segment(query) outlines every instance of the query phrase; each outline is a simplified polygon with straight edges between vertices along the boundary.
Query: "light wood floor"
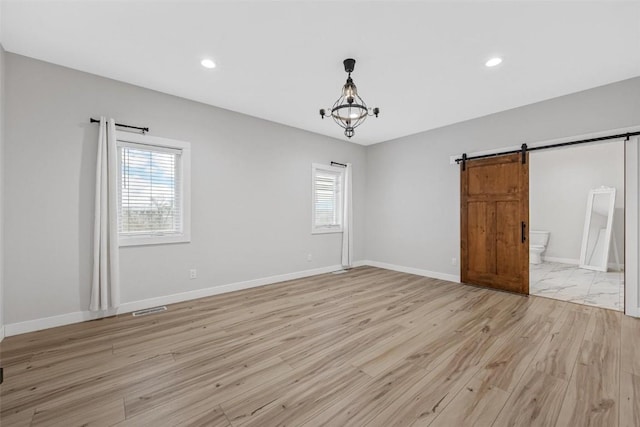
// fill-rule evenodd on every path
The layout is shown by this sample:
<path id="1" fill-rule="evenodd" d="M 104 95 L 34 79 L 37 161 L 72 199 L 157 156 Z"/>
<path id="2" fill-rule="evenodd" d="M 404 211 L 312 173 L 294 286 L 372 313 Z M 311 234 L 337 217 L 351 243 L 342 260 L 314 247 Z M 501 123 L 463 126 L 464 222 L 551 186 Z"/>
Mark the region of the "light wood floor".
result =
<path id="1" fill-rule="evenodd" d="M 364 266 L 340 275 L 329 274 L 172 305 L 166 313 L 137 318 L 127 315 L 7 338 L 0 345 L 5 381 L 0 388 L 1 426 L 109 425 L 132 426 L 192 425 L 213 426 L 393 426 L 400 425 L 423 426 L 640 426 L 640 321 L 615 312 L 536 297 L 529 298 Z"/>

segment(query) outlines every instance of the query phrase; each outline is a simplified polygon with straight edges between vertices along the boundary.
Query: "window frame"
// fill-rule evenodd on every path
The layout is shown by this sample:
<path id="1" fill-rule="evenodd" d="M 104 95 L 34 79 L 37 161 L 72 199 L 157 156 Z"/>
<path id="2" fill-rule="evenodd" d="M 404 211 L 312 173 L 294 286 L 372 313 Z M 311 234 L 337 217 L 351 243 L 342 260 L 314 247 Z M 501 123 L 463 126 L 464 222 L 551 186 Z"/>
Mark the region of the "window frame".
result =
<path id="1" fill-rule="evenodd" d="M 116 145 L 117 149 L 129 143 L 154 147 L 161 149 L 166 148 L 181 151 L 180 161 L 176 167 L 179 177 L 179 189 L 182 217 L 182 230 L 178 233 L 164 233 L 160 232 L 143 234 L 132 236 L 122 235 L 119 230 L 120 215 L 118 213 L 118 243 L 120 247 L 182 243 L 187 243 L 191 241 L 191 144 L 188 142 L 146 135 L 120 131 L 116 131 Z M 118 151 L 116 155 L 117 161 L 117 180 L 118 184 L 117 209 L 121 207 L 120 188 L 122 176 L 122 160 Z"/>
<path id="2" fill-rule="evenodd" d="M 319 234 L 342 233 L 344 221 L 343 214 L 343 198 L 344 190 L 345 168 L 316 163 L 312 163 L 311 178 L 311 234 Z M 317 171 L 322 171 L 336 173 L 340 176 L 340 196 L 338 199 L 337 207 L 339 215 L 339 225 L 327 226 L 326 225 L 320 226 L 316 225 L 315 221 L 316 217 L 315 203 L 316 185 L 316 181 L 315 179 Z"/>

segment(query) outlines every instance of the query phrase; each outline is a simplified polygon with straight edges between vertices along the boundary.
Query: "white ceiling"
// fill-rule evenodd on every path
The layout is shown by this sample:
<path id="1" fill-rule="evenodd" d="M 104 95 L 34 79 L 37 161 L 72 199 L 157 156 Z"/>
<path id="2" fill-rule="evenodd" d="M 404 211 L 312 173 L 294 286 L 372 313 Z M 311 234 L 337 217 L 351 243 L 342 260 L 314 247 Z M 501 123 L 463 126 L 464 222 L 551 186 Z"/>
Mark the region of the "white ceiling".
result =
<path id="1" fill-rule="evenodd" d="M 341 61 L 349 56 L 358 60 L 353 76 L 361 95 L 370 107 L 380 106 L 381 118 L 369 118 L 357 131 L 352 143 L 371 144 L 640 75 L 640 1 L 554 2 L 314 1 L 23 1 L 7 0 L 3 1 L 1 43 L 9 51 L 345 140 L 341 129 L 329 119 L 321 120 L 317 111 L 334 103 L 346 78 Z M 484 61 L 499 54 L 505 61 L 494 69 L 485 68 Z M 204 57 L 212 57 L 218 65 L 214 70 L 203 69 L 199 61 Z"/>

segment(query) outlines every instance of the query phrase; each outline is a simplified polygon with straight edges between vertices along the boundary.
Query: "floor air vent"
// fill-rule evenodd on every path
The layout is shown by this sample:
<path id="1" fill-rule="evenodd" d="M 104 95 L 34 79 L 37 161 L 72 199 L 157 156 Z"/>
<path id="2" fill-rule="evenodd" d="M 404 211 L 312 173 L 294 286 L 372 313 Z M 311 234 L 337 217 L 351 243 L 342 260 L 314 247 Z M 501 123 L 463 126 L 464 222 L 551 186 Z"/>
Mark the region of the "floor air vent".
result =
<path id="1" fill-rule="evenodd" d="M 155 307 L 141 310 L 135 311 L 131 314 L 135 317 L 139 316 L 143 316 L 161 312 L 168 310 L 166 306 L 158 306 L 160 307 Z"/>
<path id="2" fill-rule="evenodd" d="M 340 274 L 347 273 L 347 270 L 342 269 L 342 270 L 333 271 L 332 274 Z"/>

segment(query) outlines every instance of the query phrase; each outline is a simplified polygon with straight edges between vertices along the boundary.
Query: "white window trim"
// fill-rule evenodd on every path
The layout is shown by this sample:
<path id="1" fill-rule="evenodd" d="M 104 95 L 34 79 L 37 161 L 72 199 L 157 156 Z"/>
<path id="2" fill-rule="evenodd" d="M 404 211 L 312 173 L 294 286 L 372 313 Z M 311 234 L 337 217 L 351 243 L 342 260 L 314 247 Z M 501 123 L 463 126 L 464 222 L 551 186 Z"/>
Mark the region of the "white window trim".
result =
<path id="1" fill-rule="evenodd" d="M 182 219 L 182 233 L 177 234 L 175 233 L 164 234 L 160 233 L 137 236 L 123 236 L 119 235 L 119 247 L 131 246 L 152 245 L 179 243 L 186 243 L 191 241 L 191 144 L 188 142 L 146 135 L 120 131 L 116 131 L 116 139 L 117 143 L 132 143 L 152 146 L 157 147 L 164 147 L 181 150 L 180 185 L 183 218 Z"/>
<path id="2" fill-rule="evenodd" d="M 311 234 L 318 234 L 339 233 L 343 233 L 343 218 L 339 226 L 315 226 L 315 178 L 316 170 L 324 170 L 339 173 L 341 176 L 341 182 L 344 188 L 344 177 L 345 172 L 344 168 L 316 163 L 312 163 L 311 176 Z M 341 211 L 343 202 L 341 199 L 340 202 L 339 208 Z M 340 192 L 342 197 L 344 189 Z"/>

